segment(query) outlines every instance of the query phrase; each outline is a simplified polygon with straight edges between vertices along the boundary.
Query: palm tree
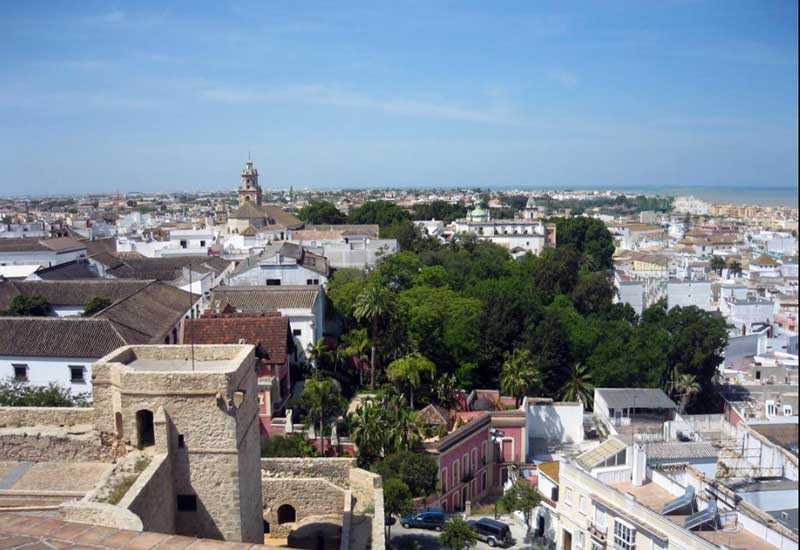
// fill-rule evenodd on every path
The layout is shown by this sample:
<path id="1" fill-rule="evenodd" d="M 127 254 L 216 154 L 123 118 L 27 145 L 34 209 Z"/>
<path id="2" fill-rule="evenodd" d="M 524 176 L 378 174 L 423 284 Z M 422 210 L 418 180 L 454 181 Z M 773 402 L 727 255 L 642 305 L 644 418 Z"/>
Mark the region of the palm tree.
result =
<path id="1" fill-rule="evenodd" d="M 308 358 L 317 370 L 319 368 L 319 364 L 322 359 L 329 356 L 330 352 L 326 346 L 324 338 L 320 338 L 315 342 L 309 343 L 306 349 L 306 354 Z"/>
<path id="2" fill-rule="evenodd" d="M 389 379 L 395 382 L 403 382 L 408 385 L 410 392 L 410 406 L 413 411 L 414 408 L 414 390 L 420 385 L 423 374 L 427 373 L 432 377 L 436 370 L 433 362 L 418 353 L 414 353 L 395 360 L 390 363 L 387 369 L 387 374 Z"/>
<path id="3" fill-rule="evenodd" d="M 725 259 L 717 255 L 713 255 L 711 259 L 710 264 L 711 269 L 721 275 L 724 268 L 726 268 L 726 264 Z"/>
<path id="4" fill-rule="evenodd" d="M 386 432 L 385 411 L 375 400 L 369 399 L 358 406 L 355 412 L 350 415 L 350 435 L 357 448 L 358 456 L 360 465 L 366 466 L 382 455 Z"/>
<path id="5" fill-rule="evenodd" d="M 339 388 L 333 379 L 329 378 L 306 380 L 303 390 L 301 398 L 303 405 L 308 411 L 309 415 L 313 418 L 318 418 L 319 424 L 320 452 L 324 455 L 324 426 L 327 420 L 337 417 L 343 412 L 345 405 L 345 401 L 339 392 Z"/>
<path id="6" fill-rule="evenodd" d="M 734 277 L 738 277 L 742 272 L 742 267 L 741 263 L 737 260 L 734 260 L 730 265 L 729 269 L 730 273 L 734 275 Z"/>
<path id="7" fill-rule="evenodd" d="M 363 386 L 363 376 L 364 366 L 366 362 L 366 356 L 371 344 L 367 329 L 363 328 L 356 328 L 347 333 L 342 339 L 345 345 L 345 352 L 350 356 L 355 357 L 360 379 L 360 385 Z"/>
<path id="8" fill-rule="evenodd" d="M 680 374 L 674 382 L 673 386 L 675 394 L 680 396 L 680 403 L 679 414 L 682 414 L 692 397 L 696 394 L 700 392 L 701 388 L 695 376 L 688 374 Z"/>
<path id="9" fill-rule="evenodd" d="M 559 395 L 562 400 L 567 401 L 582 401 L 585 408 L 591 404 L 593 397 L 593 385 L 590 383 L 591 379 L 591 375 L 587 370 L 586 366 L 580 363 L 576 363 L 571 369 L 569 377 L 559 390 Z"/>
<path id="10" fill-rule="evenodd" d="M 505 352 L 500 379 L 500 388 L 503 393 L 514 397 L 517 408 L 521 403 L 523 398 L 531 391 L 539 386 L 541 382 L 541 376 L 537 365 L 529 350 L 523 349 L 516 349 L 510 354 Z"/>
<path id="11" fill-rule="evenodd" d="M 357 299 L 354 311 L 354 315 L 357 320 L 371 322 L 371 361 L 370 388 L 374 391 L 376 380 L 377 348 L 377 339 L 381 321 L 388 317 L 393 305 L 393 294 L 385 288 L 377 284 L 372 284 L 359 295 Z"/>
<path id="12" fill-rule="evenodd" d="M 447 409 L 453 408 L 456 402 L 454 395 L 456 390 L 457 382 L 454 374 L 443 373 L 434 379 L 432 386 L 433 391 L 437 404 Z"/>
<path id="13" fill-rule="evenodd" d="M 415 412 L 406 408 L 400 408 L 392 415 L 389 418 L 390 423 L 388 427 L 387 439 L 385 447 L 386 452 L 395 452 L 403 450 L 411 450 L 415 444 L 422 440 L 422 434 L 421 427 Z"/>

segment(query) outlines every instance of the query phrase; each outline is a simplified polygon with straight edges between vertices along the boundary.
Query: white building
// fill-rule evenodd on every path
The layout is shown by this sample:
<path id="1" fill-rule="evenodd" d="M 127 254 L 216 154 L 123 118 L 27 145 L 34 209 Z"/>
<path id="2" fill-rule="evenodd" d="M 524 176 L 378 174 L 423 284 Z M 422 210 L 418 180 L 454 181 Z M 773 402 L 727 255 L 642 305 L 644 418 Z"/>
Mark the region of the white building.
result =
<path id="1" fill-rule="evenodd" d="M 283 243 L 279 245 L 270 245 L 260 255 L 251 257 L 239 263 L 227 278 L 228 284 L 235 286 L 280 286 L 323 285 L 327 284 L 329 271 L 327 259 L 293 243 Z"/>
<path id="2" fill-rule="evenodd" d="M 710 212 L 710 203 L 692 196 L 677 196 L 673 203 L 673 209 L 676 213 L 695 215 L 708 215 Z"/>
<path id="3" fill-rule="evenodd" d="M 304 353 L 310 344 L 317 342 L 324 334 L 325 312 L 325 294 L 322 286 L 220 286 L 211 293 L 210 309 L 217 313 L 226 311 L 257 312 L 278 312 L 288 317 L 297 346 Z"/>
<path id="4" fill-rule="evenodd" d="M 711 285 L 711 281 L 693 280 L 670 280 L 667 284 L 667 298 L 668 308 L 695 306 L 706 311 L 712 311 L 716 310 Z"/>
<path id="5" fill-rule="evenodd" d="M 86 257 L 87 249 L 85 244 L 68 237 L 58 237 L 60 238 L 46 239 L 25 238 L 17 239 L 0 239 L 0 266 L 11 265 L 39 265 L 45 267 L 49 267 Z"/>
<path id="6" fill-rule="evenodd" d="M 521 219 L 506 219 L 492 220 L 489 212 L 477 207 L 469 213 L 466 219 L 456 220 L 453 225 L 454 233 L 464 233 L 476 235 L 479 239 L 488 240 L 511 251 L 528 251 L 534 254 L 539 254 L 544 248 L 555 246 L 556 238 L 554 224 L 544 224 L 541 220 Z"/>

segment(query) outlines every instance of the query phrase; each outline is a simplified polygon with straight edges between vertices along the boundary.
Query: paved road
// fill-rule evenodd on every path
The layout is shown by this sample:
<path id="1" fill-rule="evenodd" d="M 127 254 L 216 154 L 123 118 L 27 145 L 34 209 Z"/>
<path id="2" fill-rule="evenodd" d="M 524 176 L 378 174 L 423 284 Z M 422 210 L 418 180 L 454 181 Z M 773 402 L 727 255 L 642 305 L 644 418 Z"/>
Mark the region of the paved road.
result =
<path id="1" fill-rule="evenodd" d="M 391 541 L 393 545 L 397 545 L 405 540 L 414 540 L 419 543 L 421 550 L 438 550 L 440 547 L 438 539 L 439 533 L 431 530 L 419 529 L 405 529 L 398 523 L 391 528 Z M 510 525 L 513 537 L 517 543 L 511 547 L 511 549 L 524 547 L 523 538 L 525 529 L 509 516 L 500 516 L 500 520 Z M 491 547 L 482 542 L 478 542 L 476 549 L 481 550 L 490 550 Z M 483 516 L 471 516 L 467 519 L 478 519 Z"/>

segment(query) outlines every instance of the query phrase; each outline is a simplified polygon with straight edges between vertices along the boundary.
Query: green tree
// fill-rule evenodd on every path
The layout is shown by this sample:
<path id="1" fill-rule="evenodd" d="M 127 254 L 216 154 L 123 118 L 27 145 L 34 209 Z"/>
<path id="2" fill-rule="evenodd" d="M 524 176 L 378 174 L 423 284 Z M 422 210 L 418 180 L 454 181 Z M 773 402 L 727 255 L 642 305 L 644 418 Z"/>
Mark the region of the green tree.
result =
<path id="1" fill-rule="evenodd" d="M 29 296 L 23 294 L 19 294 L 12 299 L 8 309 L 5 313 L 11 316 L 48 316 L 51 312 L 51 307 L 46 298 L 37 294 Z"/>
<path id="2" fill-rule="evenodd" d="M 725 259 L 717 255 L 713 255 L 710 261 L 710 265 L 711 269 L 719 275 L 721 275 L 723 270 L 727 267 L 726 264 Z"/>
<path id="3" fill-rule="evenodd" d="M 742 264 L 737 260 L 735 260 L 730 263 L 729 269 L 730 273 L 734 275 L 734 277 L 738 277 L 742 272 Z"/>
<path id="4" fill-rule="evenodd" d="M 320 338 L 315 342 L 309 343 L 306 349 L 306 355 L 308 359 L 316 369 L 319 369 L 321 363 L 330 357 L 331 352 L 326 345 L 324 338 Z"/>
<path id="5" fill-rule="evenodd" d="M 367 328 L 356 328 L 344 335 L 342 339 L 345 346 L 345 351 L 349 356 L 353 357 L 358 368 L 360 385 L 363 385 L 363 374 L 365 367 L 368 363 L 367 358 L 371 343 L 368 333 Z"/>
<path id="6" fill-rule="evenodd" d="M 587 370 L 586 366 L 580 363 L 576 363 L 571 370 L 569 377 L 562 386 L 559 392 L 560 398 L 564 401 L 574 402 L 580 400 L 583 404 L 585 408 L 590 408 L 593 398 L 593 387 L 591 383 L 591 375 Z"/>
<path id="7" fill-rule="evenodd" d="M 475 547 L 478 540 L 476 532 L 469 524 L 457 516 L 450 519 L 443 527 L 441 536 L 439 538 L 440 547 L 444 550 L 467 550 Z"/>
<path id="8" fill-rule="evenodd" d="M 555 310 L 551 309 L 546 312 L 545 316 L 532 332 L 528 341 L 528 347 L 536 357 L 542 377 L 543 390 L 545 395 L 556 395 L 563 382 L 568 376 L 574 362 L 569 339 L 564 336 L 570 333 L 568 329 L 564 324 Z"/>
<path id="9" fill-rule="evenodd" d="M 310 441 L 306 440 L 304 436 L 300 434 L 290 434 L 283 436 L 273 436 L 268 439 L 262 451 L 262 457 L 274 458 L 275 457 L 313 457 L 318 455 L 313 445 Z"/>
<path id="10" fill-rule="evenodd" d="M 363 291 L 357 298 L 354 313 L 356 319 L 367 322 L 371 324 L 371 348 L 370 371 L 370 388 L 374 391 L 376 380 L 377 350 L 377 343 L 381 322 L 388 318 L 394 307 L 394 296 L 388 289 L 373 283 Z"/>
<path id="11" fill-rule="evenodd" d="M 359 294 L 363 291 L 367 281 L 367 277 L 361 270 L 344 268 L 336 270 L 329 282 L 327 293 L 334 310 L 342 316 L 348 328 L 352 327 L 355 318 L 354 312 Z"/>
<path id="12" fill-rule="evenodd" d="M 68 388 L 55 383 L 51 383 L 45 386 L 32 385 L 23 381 L 10 378 L 0 381 L 0 406 L 19 407 L 63 407 L 86 406 L 90 394 L 84 393 L 73 395 Z"/>
<path id="13" fill-rule="evenodd" d="M 533 512 L 541 501 L 541 497 L 537 489 L 529 483 L 520 479 L 513 484 L 511 488 L 502 495 L 499 500 L 499 504 L 500 508 L 508 513 L 521 512 L 526 526 L 526 530 L 525 541 L 530 540 L 531 523 Z"/>
<path id="14" fill-rule="evenodd" d="M 324 429 L 325 425 L 342 414 L 346 407 L 346 402 L 339 392 L 339 388 L 333 379 L 325 378 L 321 379 L 307 379 L 304 384 L 301 399 L 303 406 L 308 412 L 311 418 L 319 421 L 320 452 L 324 455 Z"/>
<path id="15" fill-rule="evenodd" d="M 419 386 L 422 381 L 423 375 L 427 374 L 432 377 L 435 373 L 436 369 L 435 365 L 427 358 L 417 353 L 414 353 L 395 360 L 390 363 L 387 368 L 387 375 L 390 381 L 403 383 L 408 386 L 410 395 L 409 400 L 411 409 L 414 410 L 414 392 Z"/>
<path id="16" fill-rule="evenodd" d="M 84 310 L 81 316 L 89 317 L 111 305 L 112 300 L 106 297 L 100 296 L 95 296 L 90 299 L 85 305 Z"/>
<path id="17" fill-rule="evenodd" d="M 693 396 L 700 392 L 701 388 L 695 376 L 687 374 L 679 374 L 672 384 L 672 392 L 680 399 L 679 404 L 679 414 L 683 414 L 686 408 Z"/>
<path id="18" fill-rule="evenodd" d="M 582 315 L 586 315 L 605 312 L 611 307 L 614 294 L 614 287 L 610 277 L 606 272 L 590 272 L 580 274 L 576 285 L 572 292 L 572 298 L 576 308 Z"/>
<path id="19" fill-rule="evenodd" d="M 363 467 L 375 462 L 382 455 L 385 444 L 387 427 L 386 422 L 386 413 L 374 399 L 368 399 L 358 406 L 350 416 L 350 431 L 351 437 L 356 446 L 359 464 Z"/>
<path id="20" fill-rule="evenodd" d="M 437 404 L 447 409 L 451 409 L 455 404 L 455 393 L 458 388 L 457 380 L 454 374 L 443 373 L 436 377 L 432 383 L 433 397 Z"/>
<path id="21" fill-rule="evenodd" d="M 504 394 L 514 396 L 518 408 L 524 397 L 530 392 L 535 390 L 539 385 L 541 381 L 541 377 L 535 360 L 532 356 L 530 351 L 526 349 L 516 349 L 511 353 L 506 353 L 500 377 L 500 389 Z"/>
<path id="22" fill-rule="evenodd" d="M 410 219 L 409 213 L 394 203 L 386 201 L 367 201 L 359 207 L 353 210 L 348 219 L 349 223 L 356 224 L 377 224 L 383 227 L 387 227 L 395 223 L 404 221 Z"/>
<path id="23" fill-rule="evenodd" d="M 313 201 L 302 208 L 299 213 L 299 218 L 306 223 L 311 224 L 341 224 L 346 223 L 347 218 L 333 203 L 323 200 Z"/>
<path id="24" fill-rule="evenodd" d="M 570 247 L 579 253 L 582 259 L 581 264 L 586 266 L 592 271 L 611 269 L 613 265 L 613 257 L 614 249 L 613 238 L 604 223 L 599 219 L 584 217 L 574 217 L 570 218 L 555 218 L 557 247 Z"/>
<path id="25" fill-rule="evenodd" d="M 384 480 L 383 484 L 384 500 L 384 510 L 390 516 L 398 516 L 410 512 L 413 507 L 413 502 L 412 495 L 407 485 L 399 479 L 395 478 L 389 478 Z M 388 535 L 387 540 L 391 540 L 391 524 L 388 528 Z"/>
<path id="26" fill-rule="evenodd" d="M 413 497 L 425 497 L 432 494 L 436 491 L 438 474 L 438 465 L 431 455 L 410 450 L 404 450 L 388 454 L 375 467 L 375 472 L 379 474 L 385 479 L 397 478 L 404 482 L 408 487 Z"/>

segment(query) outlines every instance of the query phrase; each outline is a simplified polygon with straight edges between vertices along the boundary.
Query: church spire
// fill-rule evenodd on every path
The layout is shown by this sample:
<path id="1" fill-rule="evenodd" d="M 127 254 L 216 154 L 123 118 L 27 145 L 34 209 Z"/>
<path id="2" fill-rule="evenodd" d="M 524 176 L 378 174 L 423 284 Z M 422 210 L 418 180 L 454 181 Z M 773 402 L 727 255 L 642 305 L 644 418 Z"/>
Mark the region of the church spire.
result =
<path id="1" fill-rule="evenodd" d="M 241 174 L 241 181 L 239 189 L 239 205 L 241 206 L 248 203 L 260 206 L 262 202 L 262 192 L 258 182 L 258 172 L 253 164 L 248 151 L 248 159 L 245 166 Z"/>

